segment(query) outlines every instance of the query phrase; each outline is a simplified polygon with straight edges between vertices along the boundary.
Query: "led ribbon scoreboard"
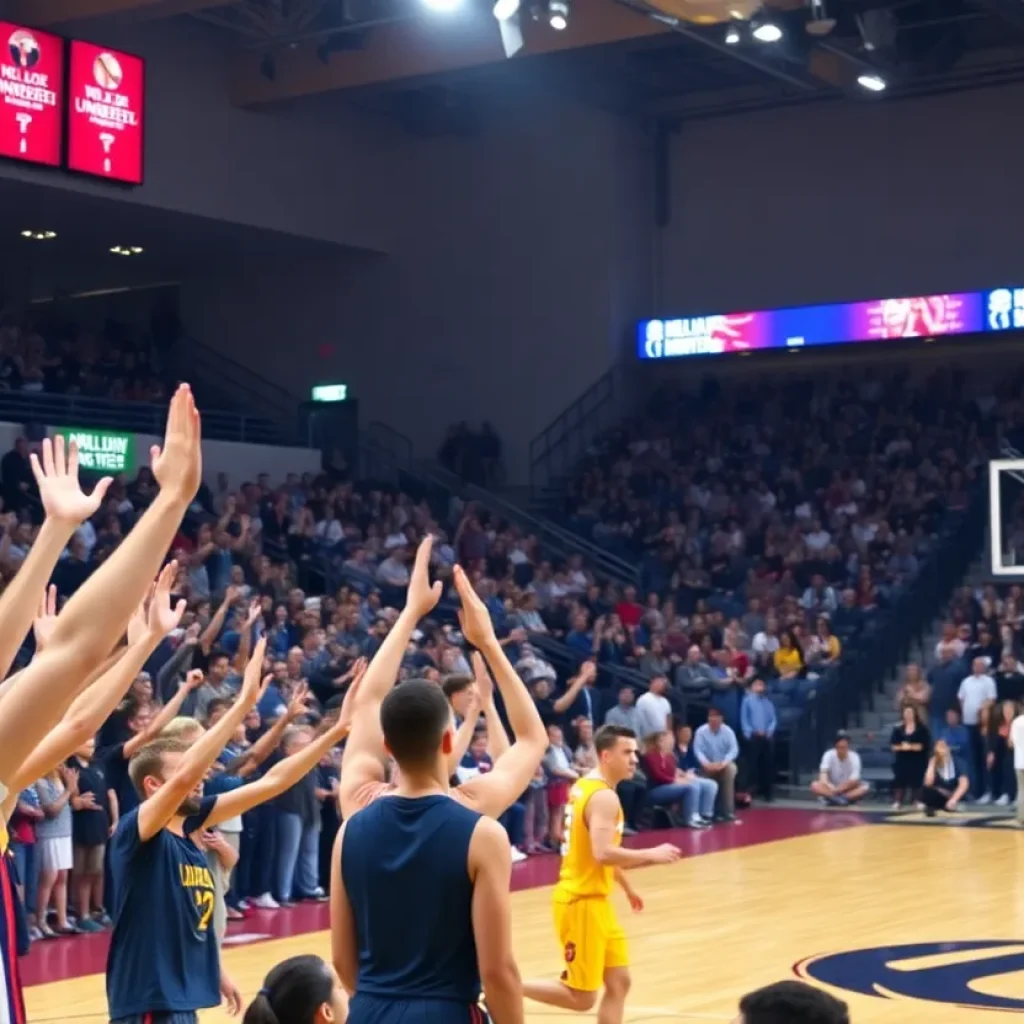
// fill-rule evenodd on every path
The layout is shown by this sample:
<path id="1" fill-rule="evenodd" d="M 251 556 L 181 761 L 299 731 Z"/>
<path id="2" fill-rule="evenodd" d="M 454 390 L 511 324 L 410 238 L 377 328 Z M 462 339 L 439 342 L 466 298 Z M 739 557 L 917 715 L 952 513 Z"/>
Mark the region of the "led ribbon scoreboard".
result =
<path id="1" fill-rule="evenodd" d="M 904 339 L 977 334 L 1024 329 L 1024 286 L 982 291 L 879 300 L 683 318 L 643 320 L 639 324 L 637 353 L 640 360 L 658 360 L 682 357 Z"/>

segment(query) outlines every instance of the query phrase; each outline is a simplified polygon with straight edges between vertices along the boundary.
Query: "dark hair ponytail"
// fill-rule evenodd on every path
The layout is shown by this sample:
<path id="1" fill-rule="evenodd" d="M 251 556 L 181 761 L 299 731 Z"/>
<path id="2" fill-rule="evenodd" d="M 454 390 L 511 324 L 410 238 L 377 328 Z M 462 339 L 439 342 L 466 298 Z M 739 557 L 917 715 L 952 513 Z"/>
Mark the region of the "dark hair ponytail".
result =
<path id="1" fill-rule="evenodd" d="M 286 960 L 274 967 L 265 978 L 262 988 L 245 1013 L 243 1024 L 313 1024 L 318 1007 L 330 1002 L 334 984 L 330 970 L 320 957 L 313 955 L 301 955 Z"/>

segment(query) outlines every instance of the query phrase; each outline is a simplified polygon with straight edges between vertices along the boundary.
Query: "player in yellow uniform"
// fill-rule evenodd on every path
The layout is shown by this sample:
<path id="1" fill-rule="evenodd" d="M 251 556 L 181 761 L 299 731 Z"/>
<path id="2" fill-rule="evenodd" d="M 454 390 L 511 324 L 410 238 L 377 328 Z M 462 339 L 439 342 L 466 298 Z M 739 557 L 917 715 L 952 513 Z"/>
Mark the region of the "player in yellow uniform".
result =
<path id="1" fill-rule="evenodd" d="M 598 1024 L 619 1024 L 623 1020 L 625 1001 L 630 985 L 627 941 L 609 898 L 614 881 L 621 886 L 635 912 L 643 909 L 643 902 L 624 877 L 623 869 L 653 864 L 668 864 L 678 859 L 681 851 L 670 843 L 639 851 L 621 848 L 624 817 L 615 786 L 634 775 L 639 755 L 634 731 L 618 726 L 602 726 L 593 737 L 599 768 L 574 783 L 566 808 L 560 875 L 554 893 L 555 926 L 565 962 L 560 980 L 524 982 L 524 995 L 539 1002 L 583 1013 L 592 1009 L 603 986 L 604 993 L 597 1011 Z"/>

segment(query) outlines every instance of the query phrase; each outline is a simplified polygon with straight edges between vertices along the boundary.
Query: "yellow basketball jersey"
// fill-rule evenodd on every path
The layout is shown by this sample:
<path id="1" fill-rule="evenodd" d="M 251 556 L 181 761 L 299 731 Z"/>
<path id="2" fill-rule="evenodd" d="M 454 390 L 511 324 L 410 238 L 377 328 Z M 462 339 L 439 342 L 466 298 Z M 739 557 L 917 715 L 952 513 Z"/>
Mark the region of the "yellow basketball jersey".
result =
<path id="1" fill-rule="evenodd" d="M 562 859 L 555 897 L 572 898 L 607 896 L 611 891 L 614 880 L 614 868 L 598 862 L 593 854 L 585 814 L 588 801 L 599 790 L 612 788 L 602 779 L 586 775 L 573 785 L 565 808 L 564 835 L 561 851 Z M 620 845 L 624 822 L 622 810 L 619 805 L 614 843 Z"/>

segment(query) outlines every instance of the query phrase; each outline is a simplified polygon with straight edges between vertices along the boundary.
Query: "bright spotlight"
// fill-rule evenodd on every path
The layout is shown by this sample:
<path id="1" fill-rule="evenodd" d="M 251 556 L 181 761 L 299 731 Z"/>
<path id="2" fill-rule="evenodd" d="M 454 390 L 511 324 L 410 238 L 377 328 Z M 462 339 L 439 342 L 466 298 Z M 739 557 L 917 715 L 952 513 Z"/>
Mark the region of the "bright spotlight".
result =
<path id="1" fill-rule="evenodd" d="M 730 26 L 726 31 L 724 38 L 725 45 L 737 45 L 740 41 L 740 34 L 738 29 L 734 26 Z"/>
<path id="2" fill-rule="evenodd" d="M 520 0 L 495 0 L 493 11 L 494 17 L 499 21 L 506 21 L 512 18 L 519 12 L 520 6 Z"/>
<path id="3" fill-rule="evenodd" d="M 567 28 L 569 13 L 569 0 L 549 0 L 548 9 L 548 21 L 551 28 L 557 31 L 562 31 Z"/>
<path id="4" fill-rule="evenodd" d="M 452 12 L 462 5 L 462 0 L 423 0 L 424 5 L 435 12 L 442 13 L 448 13 Z"/>
<path id="5" fill-rule="evenodd" d="M 857 82 L 863 88 L 872 92 L 883 92 L 887 87 L 887 82 L 880 76 L 873 73 L 865 73 L 858 76 Z"/>
<path id="6" fill-rule="evenodd" d="M 752 33 L 753 38 L 763 43 L 775 43 L 781 41 L 783 34 L 782 29 L 776 24 L 772 22 L 765 22 L 754 29 Z"/>

